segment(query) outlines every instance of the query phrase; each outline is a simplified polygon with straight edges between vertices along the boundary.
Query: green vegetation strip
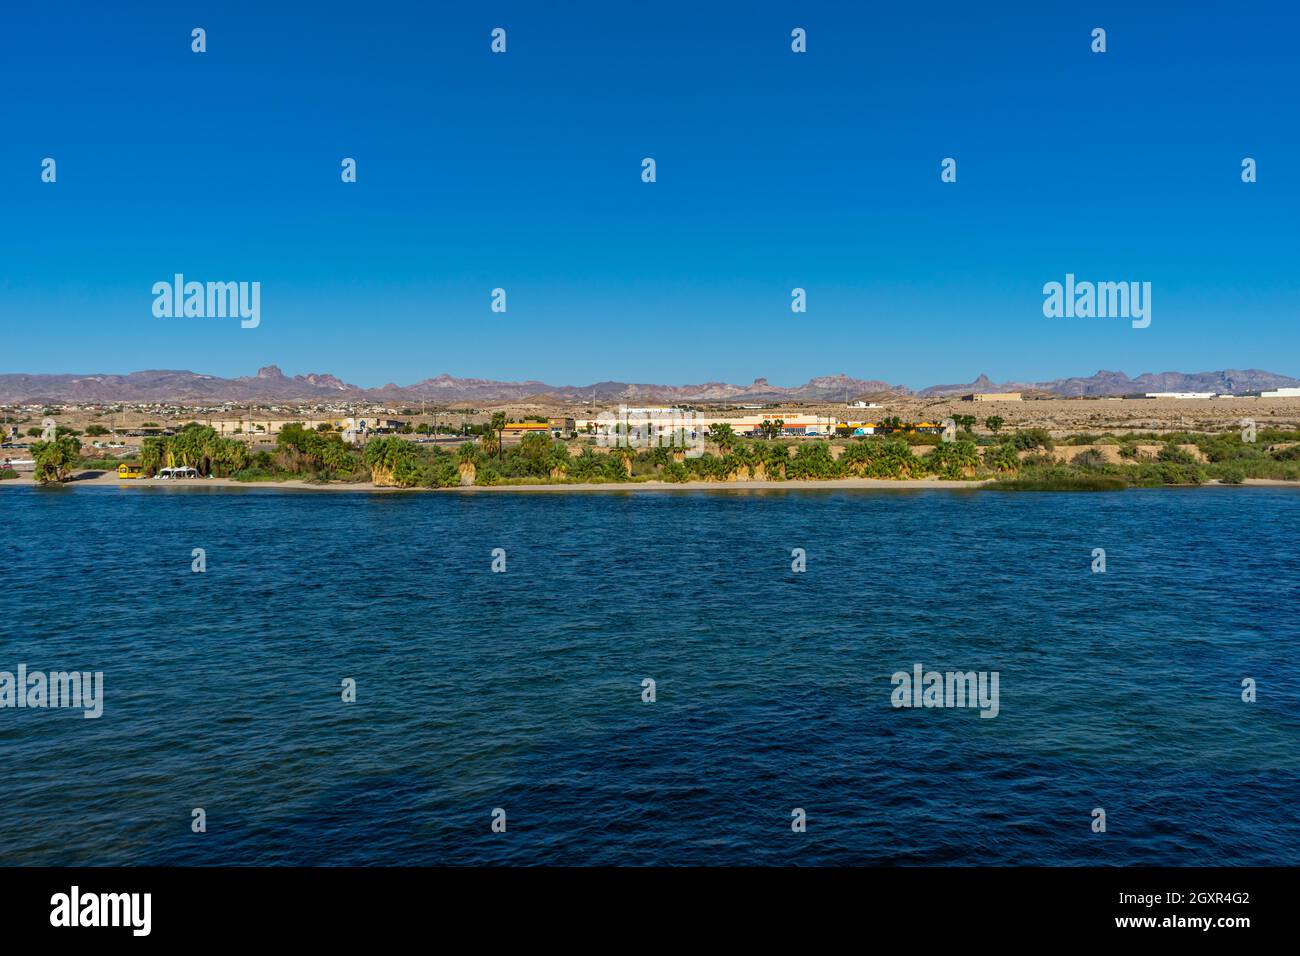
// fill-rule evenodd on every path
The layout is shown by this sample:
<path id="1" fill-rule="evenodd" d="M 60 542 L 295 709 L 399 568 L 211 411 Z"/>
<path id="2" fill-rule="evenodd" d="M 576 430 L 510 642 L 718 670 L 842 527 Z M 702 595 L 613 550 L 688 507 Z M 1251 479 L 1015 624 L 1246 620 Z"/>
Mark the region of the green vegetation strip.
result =
<path id="1" fill-rule="evenodd" d="M 688 458 L 684 447 L 598 449 L 591 437 L 578 446 L 535 433 L 508 447 L 500 439 L 504 416 L 498 416 L 479 443 L 465 443 L 455 453 L 393 436 L 377 437 L 360 447 L 349 445 L 339 433 L 288 425 L 278 433 L 274 447 L 254 451 L 241 440 L 219 436 L 209 427 L 192 422 L 173 435 L 145 437 L 137 462 L 148 477 L 165 467 L 193 467 L 201 474 L 246 481 L 373 482 L 377 485 L 408 488 L 446 488 L 461 485 L 589 484 L 700 481 L 878 479 L 993 479 L 994 490 L 1107 490 L 1164 485 L 1193 485 L 1214 481 L 1236 485 L 1247 479 L 1300 481 L 1300 431 L 1261 429 L 1252 443 L 1236 433 L 1180 433 L 1173 435 L 1092 435 L 1071 437 L 1062 448 L 1090 445 L 1071 455 L 1052 454 L 1057 446 L 1045 428 L 1029 428 L 977 438 L 968 428 L 946 443 L 931 435 L 890 435 L 838 439 L 838 457 L 826 441 L 749 440 L 715 427 L 707 453 Z M 69 430 L 31 446 L 37 482 L 65 481 L 78 469 L 114 470 L 121 459 L 81 457 L 80 439 Z"/>

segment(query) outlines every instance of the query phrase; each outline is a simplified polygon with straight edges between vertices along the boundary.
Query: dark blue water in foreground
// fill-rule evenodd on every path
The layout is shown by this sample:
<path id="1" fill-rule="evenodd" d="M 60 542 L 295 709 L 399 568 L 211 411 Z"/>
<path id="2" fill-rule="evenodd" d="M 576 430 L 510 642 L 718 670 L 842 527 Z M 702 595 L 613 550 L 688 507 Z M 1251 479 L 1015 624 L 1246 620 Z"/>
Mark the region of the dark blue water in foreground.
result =
<path id="1" fill-rule="evenodd" d="M 1291 489 L 1163 489 L 1103 495 L 832 491 L 389 495 L 261 490 L 0 488 L 0 670 L 103 670 L 106 708 L 98 721 L 69 710 L 0 710 L 0 864 L 1300 864 L 1299 492 Z M 976 709 L 892 709 L 890 674 L 921 662 L 929 669 L 999 671 L 1000 715 L 982 720 Z M 1107 549 L 1107 574 L 1090 573 L 1092 548 Z M 207 810 L 208 833 L 191 833 L 191 808 Z M 494 547 L 507 549 L 508 573 L 489 572 Z M 1258 702 L 1240 701 L 1242 677 L 1258 680 Z M 791 808 L 807 810 L 807 833 L 791 833 Z M 507 809 L 508 833 L 490 832 L 494 807 Z M 207 573 L 191 573 L 193 547 L 207 549 Z M 356 678 L 358 702 L 340 701 L 340 681 Z M 807 573 L 790 572 L 794 547 L 807 549 Z M 1106 809 L 1107 833 L 1090 832 L 1093 807 Z M 657 703 L 641 702 L 642 678 L 657 680 Z"/>

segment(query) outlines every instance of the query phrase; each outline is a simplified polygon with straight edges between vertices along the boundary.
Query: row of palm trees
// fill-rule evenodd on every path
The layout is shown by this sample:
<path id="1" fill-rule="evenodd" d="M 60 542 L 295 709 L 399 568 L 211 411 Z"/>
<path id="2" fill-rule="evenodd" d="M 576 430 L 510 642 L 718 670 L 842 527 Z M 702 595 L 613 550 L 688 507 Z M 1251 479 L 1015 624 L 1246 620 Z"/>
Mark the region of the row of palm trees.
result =
<path id="1" fill-rule="evenodd" d="M 790 446 L 777 442 L 740 442 L 720 431 L 719 452 L 688 459 L 682 447 L 663 447 L 639 450 L 620 445 L 600 454 L 587 445 L 578 456 L 571 455 L 566 444 L 531 435 L 506 453 L 469 444 L 461 446 L 457 458 L 462 483 L 492 484 L 511 478 L 544 478 L 582 482 L 628 481 L 637 474 L 675 481 L 698 480 L 822 480 L 846 477 L 909 479 L 932 475 L 950 478 L 970 477 L 978 472 L 982 460 L 975 442 L 964 440 L 936 445 L 924 456 L 914 455 L 910 444 L 899 438 L 853 443 L 836 459 L 828 443 L 818 442 L 799 445 L 792 456 Z M 987 452 L 982 462 L 995 470 L 1015 470 L 1020 461 L 1013 447 L 999 446 Z"/>
<path id="2" fill-rule="evenodd" d="M 246 467 L 248 458 L 248 448 L 238 439 L 221 437 L 210 427 L 191 423 L 172 436 L 154 436 L 145 438 L 141 447 L 140 465 L 147 474 L 152 474 L 164 467 L 193 467 L 202 475 L 228 476 Z"/>
<path id="3" fill-rule="evenodd" d="M 364 463 L 371 471 L 371 479 L 376 485 L 403 487 L 452 487 L 461 481 L 456 459 L 435 449 L 424 449 L 398 437 L 380 437 L 367 442 L 363 454 Z"/>
<path id="4" fill-rule="evenodd" d="M 495 483 L 505 478 L 532 477 L 582 482 L 630 480 L 639 464 L 644 475 L 655 474 L 667 480 L 823 480 L 843 477 L 918 478 L 931 473 L 946 478 L 970 477 L 982 462 L 976 443 L 964 440 L 933 446 L 926 456 L 915 456 L 910 445 L 902 439 L 854 442 L 837 459 L 824 441 L 799 445 L 791 457 L 790 446 L 776 442 L 739 440 L 727 426 L 711 433 L 721 454 L 687 458 L 682 447 L 662 447 L 638 451 L 621 445 L 602 455 L 589 446 L 573 457 L 565 444 L 540 435 L 529 435 L 506 456 L 498 431 L 486 446 L 465 443 L 454 457 L 436 450 L 427 450 L 397 437 L 375 438 L 367 444 L 361 457 L 376 484 L 409 487 L 448 487 L 456 484 Z M 229 475 L 247 466 L 247 448 L 238 440 L 219 437 L 211 428 L 194 424 L 171 436 L 146 438 L 140 462 L 150 475 L 163 467 L 190 466 L 204 474 Z M 296 455 L 300 467 L 340 472 L 356 466 L 355 454 L 336 436 L 289 428 L 283 431 L 277 443 L 283 455 Z M 80 445 L 75 436 L 67 435 L 33 446 L 37 481 L 66 481 L 79 459 Z M 985 450 L 982 463 L 994 471 L 1011 472 L 1021 466 L 1016 447 L 1006 442 Z"/>

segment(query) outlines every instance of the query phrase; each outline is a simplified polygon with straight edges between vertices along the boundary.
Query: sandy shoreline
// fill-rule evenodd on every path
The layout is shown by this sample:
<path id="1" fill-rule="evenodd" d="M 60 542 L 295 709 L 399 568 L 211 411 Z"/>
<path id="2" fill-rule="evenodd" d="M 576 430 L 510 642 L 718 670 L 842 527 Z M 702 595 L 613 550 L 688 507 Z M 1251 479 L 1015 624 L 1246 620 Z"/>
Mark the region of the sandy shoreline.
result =
<path id="1" fill-rule="evenodd" d="M 149 489 L 195 488 L 202 489 L 260 489 L 306 491 L 344 491 L 382 493 L 582 492 L 656 491 L 673 490 L 761 490 L 791 488 L 963 489 L 984 486 L 988 481 L 950 481 L 930 477 L 914 480 L 898 480 L 857 478 L 817 480 L 709 482 L 705 481 L 672 482 L 656 481 L 592 484 L 541 484 L 451 487 L 439 489 L 380 487 L 368 482 L 322 484 L 299 480 L 271 482 L 244 482 L 226 478 L 212 478 L 166 481 L 147 479 L 120 479 L 112 472 L 77 478 L 67 483 L 63 487 L 98 486 L 118 486 L 124 488 Z M 32 486 L 36 484 L 28 474 L 19 478 L 0 482 L 0 486 Z"/>
<path id="2" fill-rule="evenodd" d="M 323 484 L 299 480 L 272 482 L 244 482 L 226 478 L 161 481 L 145 479 L 122 480 L 112 473 L 90 473 L 66 483 L 62 487 L 117 487 L 149 490 L 206 489 L 387 493 L 471 493 L 536 492 L 565 493 L 584 492 L 697 491 L 804 490 L 818 489 L 897 490 L 968 490 L 993 485 L 993 480 L 943 480 L 931 476 L 915 480 L 855 478 L 811 480 L 709 482 L 705 481 L 670 482 L 658 481 L 594 484 L 540 484 L 454 487 L 441 489 L 378 487 L 369 482 Z M 1246 479 L 1241 485 L 1228 486 L 1212 480 L 1199 487 L 1290 487 L 1300 489 L 1300 482 L 1269 479 Z M 31 487 L 36 484 L 28 474 L 0 482 L 0 487 Z"/>

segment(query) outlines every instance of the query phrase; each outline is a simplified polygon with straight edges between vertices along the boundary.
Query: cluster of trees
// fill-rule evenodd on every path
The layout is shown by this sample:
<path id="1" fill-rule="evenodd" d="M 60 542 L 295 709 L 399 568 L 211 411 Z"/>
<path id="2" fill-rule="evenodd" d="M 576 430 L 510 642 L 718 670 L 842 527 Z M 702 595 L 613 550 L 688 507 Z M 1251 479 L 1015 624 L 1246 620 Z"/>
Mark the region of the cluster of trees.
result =
<path id="1" fill-rule="evenodd" d="M 358 469 L 358 458 L 349 445 L 344 442 L 341 434 L 332 430 L 323 431 L 306 429 L 301 423 L 288 423 L 277 434 L 274 464 L 280 471 L 296 474 L 308 473 L 322 477 L 349 475 Z"/>
<path id="2" fill-rule="evenodd" d="M 438 450 L 415 445 L 408 441 L 395 437 L 381 437 L 370 440 L 365 446 L 363 454 L 364 463 L 370 470 L 372 480 L 378 485 L 402 487 L 450 487 L 460 483 L 460 471 L 456 459 Z"/>
<path id="3" fill-rule="evenodd" d="M 914 455 L 910 443 L 900 438 L 869 440 L 852 444 L 836 460 L 828 442 L 810 442 L 797 445 L 792 456 L 790 445 L 771 441 L 742 441 L 720 428 L 710 432 L 721 453 L 687 458 L 683 447 L 668 446 L 637 450 L 619 446 L 602 453 L 586 445 L 578 456 L 571 455 L 566 445 L 540 435 L 528 435 L 516 446 L 503 449 L 495 445 L 485 450 L 472 445 L 463 446 L 459 455 L 460 471 L 476 484 L 489 485 L 515 481 L 562 481 L 597 483 L 650 479 L 680 482 L 697 480 L 822 480 L 846 477 L 919 478 L 932 473 L 947 478 L 969 477 L 979 471 L 980 459 L 975 443 L 963 441 L 935 446 L 927 456 Z"/>
<path id="4" fill-rule="evenodd" d="M 221 437 L 210 427 L 191 422 L 172 436 L 152 436 L 144 439 L 141 450 L 140 463 L 146 474 L 152 475 L 164 467 L 193 467 L 202 475 L 230 476 L 246 467 L 248 455 L 246 446 L 239 440 Z"/>
<path id="5" fill-rule="evenodd" d="M 50 441 L 36 442 L 30 447 L 35 464 L 34 479 L 40 483 L 67 481 L 80 459 L 80 443 L 77 437 L 71 434 L 64 434 Z"/>
<path id="6" fill-rule="evenodd" d="M 888 438 L 883 440 L 868 440 L 854 443 L 846 449 L 839 461 L 847 476 L 890 479 L 920 477 L 930 470 L 927 463 L 928 459 L 913 455 L 910 444 L 902 438 Z"/>
<path id="7" fill-rule="evenodd" d="M 595 455 L 588 446 L 578 458 L 571 457 L 567 445 L 542 434 L 526 434 L 518 444 L 507 449 L 501 442 L 498 431 L 496 436 L 490 436 L 481 447 L 470 444 L 462 446 L 459 457 L 467 473 L 472 474 L 474 483 L 488 485 L 512 479 L 537 479 L 590 481 L 609 480 L 602 469 L 608 469 L 610 474 L 627 472 L 622 456 Z M 609 460 L 600 462 L 596 468 L 596 458 Z"/>

